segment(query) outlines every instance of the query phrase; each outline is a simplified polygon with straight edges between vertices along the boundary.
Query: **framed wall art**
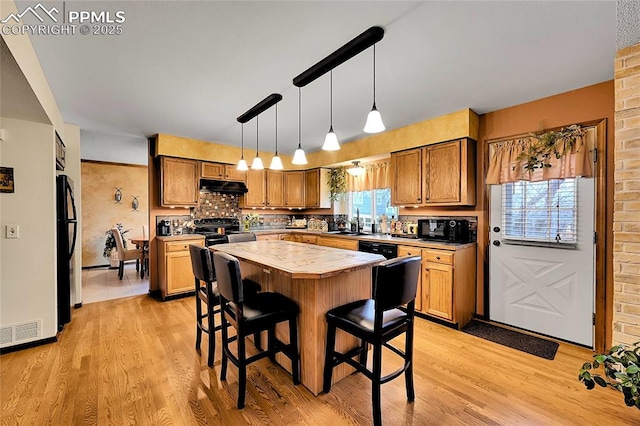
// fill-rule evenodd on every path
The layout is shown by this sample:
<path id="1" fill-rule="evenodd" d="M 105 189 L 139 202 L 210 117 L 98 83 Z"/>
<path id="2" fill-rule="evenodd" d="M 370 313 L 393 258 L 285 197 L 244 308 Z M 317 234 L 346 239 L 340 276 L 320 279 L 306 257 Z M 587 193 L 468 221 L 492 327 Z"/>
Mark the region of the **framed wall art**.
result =
<path id="1" fill-rule="evenodd" d="M 0 167 L 0 193 L 14 193 L 14 169 L 9 167 Z"/>

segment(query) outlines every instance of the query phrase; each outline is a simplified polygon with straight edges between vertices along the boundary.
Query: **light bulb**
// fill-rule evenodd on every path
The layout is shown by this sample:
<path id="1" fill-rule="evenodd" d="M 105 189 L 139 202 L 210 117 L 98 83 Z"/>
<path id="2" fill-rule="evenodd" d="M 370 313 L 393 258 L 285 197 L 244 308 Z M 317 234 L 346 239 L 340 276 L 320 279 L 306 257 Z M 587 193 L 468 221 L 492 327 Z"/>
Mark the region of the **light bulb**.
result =
<path id="1" fill-rule="evenodd" d="M 264 169 L 264 166 L 262 161 L 260 157 L 258 156 L 256 156 L 253 161 L 252 164 L 251 169 L 254 170 L 260 170 Z"/>
<path id="2" fill-rule="evenodd" d="M 381 115 L 374 104 L 373 108 L 369 113 L 363 131 L 367 133 L 378 133 L 384 131 L 385 127 L 382 121 Z"/>
<path id="3" fill-rule="evenodd" d="M 241 158 L 238 163 L 237 168 L 237 170 L 242 171 L 246 171 L 248 170 L 248 166 L 247 163 L 244 158 Z"/>
<path id="4" fill-rule="evenodd" d="M 322 150 L 329 151 L 333 151 L 340 150 L 340 146 L 336 135 L 332 127 L 331 127 L 325 138 L 324 145 L 323 143 Z"/>
<path id="5" fill-rule="evenodd" d="M 272 170 L 283 170 L 283 165 L 280 157 L 277 154 L 272 158 L 271 163 L 269 168 Z"/>
<path id="6" fill-rule="evenodd" d="M 305 153 L 300 146 L 295 152 L 292 160 L 292 164 L 299 165 L 303 165 L 307 164 L 307 161 Z"/>

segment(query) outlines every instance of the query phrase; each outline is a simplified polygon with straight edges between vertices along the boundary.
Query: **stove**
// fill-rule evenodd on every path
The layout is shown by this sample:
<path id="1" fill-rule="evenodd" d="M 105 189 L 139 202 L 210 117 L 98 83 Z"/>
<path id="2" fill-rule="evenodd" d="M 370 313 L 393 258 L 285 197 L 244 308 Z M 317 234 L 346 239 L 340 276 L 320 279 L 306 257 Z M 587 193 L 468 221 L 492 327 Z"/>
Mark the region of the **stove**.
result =
<path id="1" fill-rule="evenodd" d="M 205 218 L 203 219 L 198 219 L 194 220 L 195 229 L 194 233 L 202 235 L 205 237 L 205 246 L 227 243 L 228 241 L 226 234 L 239 233 L 239 220 L 234 218 Z"/>

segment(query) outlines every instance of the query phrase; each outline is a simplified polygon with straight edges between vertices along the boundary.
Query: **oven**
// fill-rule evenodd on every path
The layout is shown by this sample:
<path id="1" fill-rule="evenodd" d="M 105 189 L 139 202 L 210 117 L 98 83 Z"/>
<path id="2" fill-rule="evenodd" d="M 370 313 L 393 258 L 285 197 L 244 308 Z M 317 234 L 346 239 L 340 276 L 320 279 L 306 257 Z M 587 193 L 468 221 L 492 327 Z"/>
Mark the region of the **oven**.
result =
<path id="1" fill-rule="evenodd" d="M 397 258 L 397 245 L 393 244 L 373 242 L 369 241 L 359 241 L 359 245 L 358 250 L 363 252 L 379 254 L 383 255 L 387 259 Z"/>
<path id="2" fill-rule="evenodd" d="M 202 219 L 198 219 L 194 220 L 195 228 L 194 233 L 205 236 L 205 246 L 209 246 L 228 243 L 227 234 L 239 233 L 239 222 L 237 219 L 227 218 L 206 218 Z"/>

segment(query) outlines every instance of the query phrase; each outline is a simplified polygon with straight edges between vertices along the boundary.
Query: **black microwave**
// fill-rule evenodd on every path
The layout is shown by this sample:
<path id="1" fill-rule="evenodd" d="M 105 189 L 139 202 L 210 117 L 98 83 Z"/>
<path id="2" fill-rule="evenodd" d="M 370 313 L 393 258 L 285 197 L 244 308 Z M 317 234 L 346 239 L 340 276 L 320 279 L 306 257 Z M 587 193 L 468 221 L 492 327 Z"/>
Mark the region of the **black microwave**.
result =
<path id="1" fill-rule="evenodd" d="M 469 222 L 466 220 L 452 219 L 418 219 L 418 238 L 430 241 L 437 241 L 459 243 L 466 243 L 470 242 L 469 227 Z"/>

